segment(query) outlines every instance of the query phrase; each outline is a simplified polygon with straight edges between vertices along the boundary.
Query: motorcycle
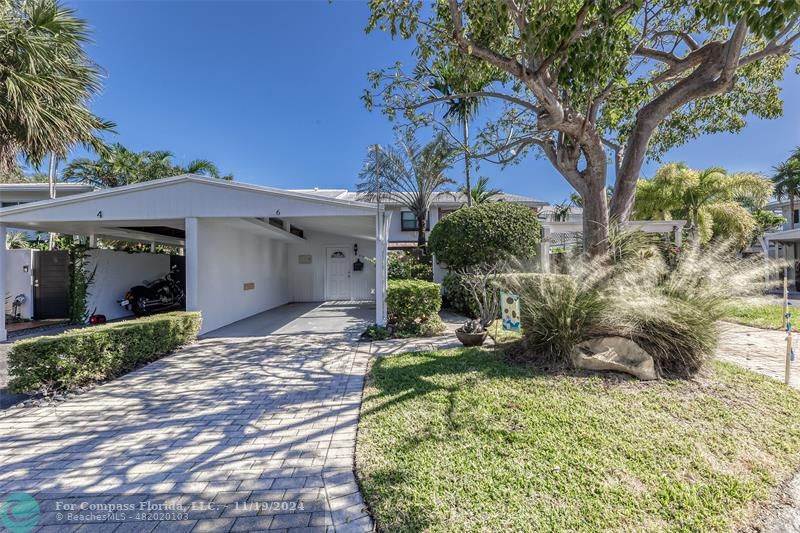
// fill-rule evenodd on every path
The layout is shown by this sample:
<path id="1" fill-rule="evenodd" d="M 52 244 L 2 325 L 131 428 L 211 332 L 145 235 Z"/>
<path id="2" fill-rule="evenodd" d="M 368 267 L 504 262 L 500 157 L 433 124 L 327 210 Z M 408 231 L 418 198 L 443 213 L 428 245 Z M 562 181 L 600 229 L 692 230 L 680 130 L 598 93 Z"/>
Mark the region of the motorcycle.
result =
<path id="1" fill-rule="evenodd" d="M 164 277 L 132 287 L 126 293 L 124 299 L 117 301 L 121 306 L 131 312 L 137 317 L 174 307 L 185 306 L 185 291 L 178 266 L 176 264 Z"/>

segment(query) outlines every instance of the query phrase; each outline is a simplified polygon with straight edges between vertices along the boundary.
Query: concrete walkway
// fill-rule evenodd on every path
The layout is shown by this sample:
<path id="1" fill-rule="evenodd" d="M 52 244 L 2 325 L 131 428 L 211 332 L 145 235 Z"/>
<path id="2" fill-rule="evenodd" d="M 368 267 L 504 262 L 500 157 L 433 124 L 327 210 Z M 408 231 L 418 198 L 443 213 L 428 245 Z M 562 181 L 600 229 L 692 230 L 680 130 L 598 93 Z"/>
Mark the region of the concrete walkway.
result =
<path id="1" fill-rule="evenodd" d="M 355 437 L 368 350 L 359 348 L 357 338 L 375 311 L 359 304 L 293 304 L 248 319 L 216 331 L 181 351 L 80 396 L 54 406 L 5 411 L 0 416 L 0 500 L 13 490 L 30 493 L 40 505 L 39 531 L 245 531 L 264 530 L 367 531 L 373 528 L 352 473 Z"/>
<path id="2" fill-rule="evenodd" d="M 785 331 L 761 329 L 727 322 L 722 322 L 720 326 L 721 332 L 719 345 L 717 351 L 717 359 L 732 363 L 781 381 L 784 380 L 786 336 Z M 791 366 L 790 383 L 793 387 L 800 388 L 800 334 L 794 333 L 793 340 L 797 357 Z"/>

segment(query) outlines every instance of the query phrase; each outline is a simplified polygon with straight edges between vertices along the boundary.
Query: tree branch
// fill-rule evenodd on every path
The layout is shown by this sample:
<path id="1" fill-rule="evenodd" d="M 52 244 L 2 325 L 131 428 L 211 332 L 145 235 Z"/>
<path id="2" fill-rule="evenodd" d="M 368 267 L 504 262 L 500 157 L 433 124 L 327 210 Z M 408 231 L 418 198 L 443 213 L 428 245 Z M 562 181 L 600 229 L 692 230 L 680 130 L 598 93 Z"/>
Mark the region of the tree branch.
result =
<path id="1" fill-rule="evenodd" d="M 673 53 L 660 50 L 640 45 L 634 51 L 634 55 L 635 55 L 663 62 L 672 67 L 684 60 Z"/>
<path id="2" fill-rule="evenodd" d="M 770 56 L 787 54 L 791 50 L 793 45 L 800 37 L 800 30 L 798 32 L 790 36 L 783 42 L 779 44 L 774 40 L 769 42 L 765 47 L 742 58 L 739 62 L 739 66 L 746 65 L 760 60 Z"/>
<path id="3" fill-rule="evenodd" d="M 658 39 L 662 37 L 670 36 L 674 36 L 680 38 L 693 51 L 698 49 L 699 45 L 697 42 L 689 33 L 675 30 L 663 30 L 655 33 L 650 37 L 653 39 Z"/>
<path id="4" fill-rule="evenodd" d="M 458 4 L 458 0 L 449 0 L 449 6 L 453 22 L 453 37 L 461 50 L 469 54 L 484 60 L 496 67 L 522 79 L 525 70 L 522 64 L 512 58 L 505 56 L 487 48 L 477 45 L 470 40 L 466 38 L 463 32 L 462 15 Z"/>
<path id="5" fill-rule="evenodd" d="M 436 103 L 463 98 L 467 98 L 488 97 L 502 99 L 516 104 L 526 108 L 535 113 L 539 112 L 541 108 L 525 100 L 508 94 L 491 91 L 473 91 L 465 93 L 441 96 L 433 98 L 411 105 L 405 107 L 405 109 L 417 109 L 424 106 Z"/>

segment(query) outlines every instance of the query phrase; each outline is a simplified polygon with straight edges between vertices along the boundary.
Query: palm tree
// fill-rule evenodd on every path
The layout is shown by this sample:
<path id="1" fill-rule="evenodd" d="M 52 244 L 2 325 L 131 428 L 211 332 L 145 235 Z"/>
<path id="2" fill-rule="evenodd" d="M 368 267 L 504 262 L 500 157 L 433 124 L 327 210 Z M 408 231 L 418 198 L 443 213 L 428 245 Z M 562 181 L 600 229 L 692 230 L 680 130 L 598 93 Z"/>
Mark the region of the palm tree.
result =
<path id="1" fill-rule="evenodd" d="M 774 185 L 769 179 L 757 174 L 747 173 L 728 174 L 724 169 L 715 167 L 700 171 L 694 170 L 681 163 L 673 163 L 662 166 L 651 180 L 640 180 L 638 184 L 634 214 L 637 219 L 652 219 L 669 220 L 679 218 L 688 220 L 689 239 L 694 242 L 706 242 L 715 236 L 734 238 L 741 247 L 748 245 L 756 227 L 756 222 L 750 210 L 763 207 L 774 192 Z"/>
<path id="2" fill-rule="evenodd" d="M 572 206 L 569 202 L 566 201 L 561 203 L 553 205 L 553 222 L 566 222 L 569 218 Z"/>
<path id="3" fill-rule="evenodd" d="M 116 187 L 136 182 L 144 163 L 142 156 L 129 150 L 120 144 L 115 143 L 102 155 L 96 159 L 82 158 L 75 159 L 66 166 L 63 172 L 63 178 L 67 181 L 86 183 L 99 188 L 107 188 Z"/>
<path id="4" fill-rule="evenodd" d="M 83 46 L 88 42 L 87 22 L 74 16 L 74 10 L 65 7 L 56 0 L 7 0 L 0 5 L 0 71 L 0 172 L 10 172 L 16 165 L 17 156 L 22 156 L 34 166 L 39 166 L 47 155 L 63 158 L 75 144 L 81 144 L 97 151 L 105 148 L 98 134 L 112 129 L 114 125 L 94 115 L 88 108 L 88 101 L 101 90 L 101 71 L 87 56 Z"/>
<path id="5" fill-rule="evenodd" d="M 482 65 L 478 62 L 464 67 L 462 62 L 446 61 L 435 66 L 433 71 L 426 72 L 434 78 L 430 85 L 430 90 L 445 98 L 447 109 L 444 115 L 444 119 L 455 119 L 460 123 L 462 138 L 462 149 L 464 156 L 465 188 L 468 206 L 472 205 L 474 197 L 471 193 L 471 172 L 469 134 L 469 124 L 478 111 L 483 98 L 477 97 L 456 97 L 456 95 L 478 92 L 488 84 L 491 78 L 484 72 L 479 75 Z"/>
<path id="6" fill-rule="evenodd" d="M 471 197 L 471 201 L 472 205 L 478 205 L 489 202 L 494 198 L 502 194 L 502 190 L 488 187 L 489 178 L 485 176 L 481 176 L 475 186 L 471 190 L 466 187 L 468 186 L 463 186 L 458 189 L 458 192 L 467 196 Z M 469 198 L 467 205 L 470 205 Z"/>
<path id="7" fill-rule="evenodd" d="M 790 209 L 789 220 L 790 228 L 794 229 L 795 198 L 800 196 L 800 147 L 797 147 L 786 161 L 781 163 L 774 168 L 775 173 L 771 179 L 775 185 L 775 193 L 778 200 L 782 200 L 784 197 L 788 197 Z"/>
<path id="8" fill-rule="evenodd" d="M 68 181 L 87 183 L 100 188 L 114 187 L 188 173 L 198 174 L 232 181 L 232 175 L 221 176 L 217 166 L 210 161 L 203 159 L 193 160 L 185 166 L 175 164 L 172 153 L 165 150 L 134 152 L 115 142 L 106 153 L 96 159 L 82 158 L 74 160 L 64 169 L 63 178 Z"/>
<path id="9" fill-rule="evenodd" d="M 6 236 L 6 247 L 9 249 L 27 249 L 31 248 L 31 243 L 29 242 L 27 234 L 20 232 L 8 232 Z"/>
<path id="10" fill-rule="evenodd" d="M 377 200 L 398 203 L 413 213 L 417 221 L 418 245 L 423 248 L 426 244 L 426 227 L 434 194 L 446 185 L 454 182 L 443 174 L 451 166 L 453 150 L 441 132 L 433 140 L 421 147 L 410 134 L 397 141 L 396 146 L 386 148 L 371 147 L 360 176 L 361 180 L 358 185 L 358 191 L 362 199 L 369 201 Z"/>

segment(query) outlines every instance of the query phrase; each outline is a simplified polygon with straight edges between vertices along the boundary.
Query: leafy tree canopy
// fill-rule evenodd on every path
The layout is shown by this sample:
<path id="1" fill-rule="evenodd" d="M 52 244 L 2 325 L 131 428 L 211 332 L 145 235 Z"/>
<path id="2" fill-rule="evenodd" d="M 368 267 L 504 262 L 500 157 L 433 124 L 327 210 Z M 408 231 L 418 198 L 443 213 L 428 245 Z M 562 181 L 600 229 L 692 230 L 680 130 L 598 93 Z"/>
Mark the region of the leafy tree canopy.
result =
<path id="1" fill-rule="evenodd" d="M 624 221 L 630 217 L 637 182 L 645 157 L 658 158 L 671 148 L 708 133 L 741 131 L 749 115 L 771 119 L 783 113 L 778 86 L 800 34 L 800 3 L 795 0 L 766 0 L 762 2 L 701 0 L 690 4 L 669 0 L 437 0 L 429 5 L 419 1 L 372 0 L 368 31 L 379 30 L 416 41 L 416 65 L 408 69 L 399 64 L 371 73 L 364 101 L 368 107 L 379 106 L 392 118 L 400 116 L 415 122 L 435 122 L 435 105 L 447 105 L 451 100 L 475 97 L 493 99 L 504 104 L 504 111 L 487 117 L 479 138 L 483 150 L 472 155 L 504 164 L 515 162 L 535 147 L 582 196 L 585 211 L 584 232 L 591 252 L 603 252 L 608 235 L 609 217 Z M 462 93 L 442 95 L 431 89 L 443 73 L 454 71 L 472 81 Z M 606 190 L 609 154 L 614 161 L 615 185 L 609 211 Z"/>
<path id="2" fill-rule="evenodd" d="M 215 164 L 210 161 L 202 159 L 194 160 L 184 165 L 175 163 L 171 152 L 164 150 L 133 152 L 116 142 L 105 153 L 96 159 L 80 158 L 71 161 L 64 169 L 63 178 L 68 181 L 87 183 L 101 188 L 114 187 L 183 174 L 198 174 L 228 180 L 234 179 L 231 175 L 221 175 Z"/>
<path id="3" fill-rule="evenodd" d="M 728 174 L 723 168 L 711 168 L 700 171 L 694 170 L 681 163 L 666 164 L 658 170 L 652 180 L 639 180 L 634 216 L 642 220 L 654 219 L 663 220 L 684 219 L 688 221 L 688 231 L 692 241 L 708 242 L 712 237 L 733 238 L 740 247 L 748 246 L 760 224 L 770 222 L 762 215 L 758 220 L 753 214 L 764 206 L 774 192 L 774 186 L 768 178 L 752 173 Z"/>

